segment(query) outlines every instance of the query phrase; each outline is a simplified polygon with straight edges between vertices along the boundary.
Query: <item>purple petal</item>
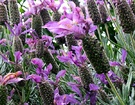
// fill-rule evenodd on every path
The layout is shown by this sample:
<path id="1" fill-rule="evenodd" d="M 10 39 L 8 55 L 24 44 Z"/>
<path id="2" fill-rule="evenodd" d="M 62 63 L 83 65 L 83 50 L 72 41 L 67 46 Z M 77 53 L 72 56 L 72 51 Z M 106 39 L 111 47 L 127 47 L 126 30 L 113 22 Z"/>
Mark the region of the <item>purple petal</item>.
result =
<path id="1" fill-rule="evenodd" d="M 126 59 L 127 55 L 127 51 L 124 49 L 122 49 L 122 53 L 121 62 L 124 63 Z"/>
<path id="2" fill-rule="evenodd" d="M 66 74 L 66 70 L 61 70 L 61 72 L 60 70 L 56 76 L 56 80 L 57 80 L 61 77 L 62 77 Z"/>
<path id="3" fill-rule="evenodd" d="M 4 39 L 1 39 L 0 42 L 0 44 L 2 44 L 6 42 L 8 40 Z"/>
<path id="4" fill-rule="evenodd" d="M 99 86 L 98 86 L 94 84 L 89 84 L 90 91 L 96 91 L 100 89 Z"/>
<path id="5" fill-rule="evenodd" d="M 38 66 L 38 68 L 42 68 L 44 65 L 44 63 L 41 59 L 37 58 L 33 58 L 31 61 L 31 63 Z"/>
<path id="6" fill-rule="evenodd" d="M 122 65 L 118 62 L 114 61 L 109 61 L 110 66 L 119 66 Z"/>
<path id="7" fill-rule="evenodd" d="M 15 83 L 17 83 L 25 79 L 21 78 L 14 78 L 9 80 L 8 80 L 5 85 Z"/>
<path id="8" fill-rule="evenodd" d="M 52 69 L 53 68 L 51 63 L 46 67 L 45 73 L 47 76 L 51 73 L 50 72 Z"/>
<path id="9" fill-rule="evenodd" d="M 15 52 L 14 57 L 15 55 L 15 62 L 18 63 L 21 58 L 22 54 L 20 51 L 16 51 L 18 52 Z"/>
<path id="10" fill-rule="evenodd" d="M 42 77 L 38 75 L 34 74 L 29 75 L 26 79 L 27 80 L 31 79 L 35 82 L 37 83 L 41 82 Z"/>
<path id="11" fill-rule="evenodd" d="M 80 97 L 81 99 L 82 97 L 82 96 L 81 92 L 77 86 L 75 85 L 77 84 L 72 84 L 68 83 L 68 84 L 72 89 L 73 91 L 77 93 Z"/>

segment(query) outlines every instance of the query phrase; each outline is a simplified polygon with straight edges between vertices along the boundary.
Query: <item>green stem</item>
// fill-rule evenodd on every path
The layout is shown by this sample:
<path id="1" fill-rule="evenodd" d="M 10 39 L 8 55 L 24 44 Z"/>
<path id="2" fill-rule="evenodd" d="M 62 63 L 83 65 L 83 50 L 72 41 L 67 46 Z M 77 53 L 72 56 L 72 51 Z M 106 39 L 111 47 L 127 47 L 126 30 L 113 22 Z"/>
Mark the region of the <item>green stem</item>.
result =
<path id="1" fill-rule="evenodd" d="M 109 40 L 110 40 L 110 36 L 108 31 L 108 27 L 106 23 L 105 25 L 106 33 Z"/>
<path id="2" fill-rule="evenodd" d="M 119 101 L 121 104 L 121 105 L 125 105 L 123 101 L 117 91 L 115 87 L 111 81 L 107 74 L 105 74 L 106 78 L 109 83 L 110 87 L 111 85 L 112 90 L 116 96 L 117 96 Z"/>

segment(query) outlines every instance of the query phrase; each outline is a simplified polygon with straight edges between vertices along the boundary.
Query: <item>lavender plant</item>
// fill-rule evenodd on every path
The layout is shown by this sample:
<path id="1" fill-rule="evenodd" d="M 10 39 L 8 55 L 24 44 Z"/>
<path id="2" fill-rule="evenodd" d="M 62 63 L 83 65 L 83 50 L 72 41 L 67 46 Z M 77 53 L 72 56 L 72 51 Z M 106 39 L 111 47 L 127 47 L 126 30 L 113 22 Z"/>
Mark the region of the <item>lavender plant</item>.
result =
<path id="1" fill-rule="evenodd" d="M 135 30 L 134 21 L 135 23 L 134 14 L 134 1 L 118 0 L 119 1 L 111 0 L 89 0 L 85 1 L 71 0 L 61 0 L 57 1 L 53 0 L 1 0 L 0 3 L 0 105 L 135 105 L 135 94 L 134 90 L 135 82 L 135 45 L 134 28 Z M 56 41 L 56 39 L 64 38 L 64 44 L 62 40 Z M 24 5 L 25 3 L 29 6 Z"/>

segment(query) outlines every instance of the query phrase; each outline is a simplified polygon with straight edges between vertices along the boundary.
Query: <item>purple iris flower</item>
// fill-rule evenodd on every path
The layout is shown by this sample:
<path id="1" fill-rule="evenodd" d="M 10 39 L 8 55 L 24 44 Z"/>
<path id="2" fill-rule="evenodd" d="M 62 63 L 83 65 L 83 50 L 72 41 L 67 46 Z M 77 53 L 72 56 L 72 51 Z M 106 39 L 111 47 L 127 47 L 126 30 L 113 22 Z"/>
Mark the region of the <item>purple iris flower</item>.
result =
<path id="1" fill-rule="evenodd" d="M 124 49 L 122 49 L 122 51 L 121 62 L 113 61 L 111 61 L 109 62 L 110 66 L 124 66 L 126 59 L 127 55 L 127 51 Z"/>

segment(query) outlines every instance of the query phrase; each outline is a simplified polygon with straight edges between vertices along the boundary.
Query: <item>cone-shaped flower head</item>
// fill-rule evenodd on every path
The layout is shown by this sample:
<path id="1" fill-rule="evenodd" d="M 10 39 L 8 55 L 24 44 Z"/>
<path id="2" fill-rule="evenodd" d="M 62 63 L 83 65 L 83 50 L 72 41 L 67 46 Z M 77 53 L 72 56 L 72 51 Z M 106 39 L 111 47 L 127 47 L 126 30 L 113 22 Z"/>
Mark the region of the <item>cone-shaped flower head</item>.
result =
<path id="1" fill-rule="evenodd" d="M 36 33 L 38 38 L 41 38 L 42 32 L 42 27 L 41 29 L 42 25 L 42 21 L 40 15 L 36 14 L 38 15 L 33 15 L 32 20 L 32 29 L 34 29 Z"/>
<path id="2" fill-rule="evenodd" d="M 96 70 L 96 72 L 100 74 L 101 73 L 107 73 L 110 69 L 110 67 L 108 59 L 104 51 L 102 46 L 101 46 L 99 41 L 94 37 L 96 36 L 87 36 L 82 40 L 83 42 L 83 47 L 87 56 L 95 70 Z"/>
<path id="3" fill-rule="evenodd" d="M 7 11 L 5 5 L 2 3 L 0 3 L 0 25 L 4 25 L 4 22 L 7 21 Z"/>
<path id="4" fill-rule="evenodd" d="M 127 33 L 132 33 L 135 29 L 135 24 L 134 26 L 135 22 L 135 18 L 133 12 L 126 1 L 127 0 L 118 0 L 117 7 L 119 17 L 121 26 L 122 26 L 124 32 Z"/>
<path id="5" fill-rule="evenodd" d="M 42 9 L 40 12 L 40 14 L 42 21 L 44 25 L 50 21 L 51 19 L 49 14 L 47 10 L 48 9 Z"/>
<path id="6" fill-rule="evenodd" d="M 20 40 L 19 36 L 14 36 L 13 42 L 14 50 L 17 51 L 23 52 L 23 45 L 21 39 Z"/>
<path id="7" fill-rule="evenodd" d="M 72 50 L 72 46 L 77 46 L 78 44 L 77 45 L 77 41 L 74 36 L 75 35 L 70 34 L 72 35 L 68 35 L 64 38 L 66 38 L 66 43 L 68 47 L 68 50 L 71 51 Z"/>
<path id="8" fill-rule="evenodd" d="M 105 8 L 103 3 L 101 4 L 100 2 L 98 6 L 99 7 L 100 15 L 101 15 L 102 23 L 106 23 L 107 22 L 107 18 L 108 18 L 107 12 Z"/>
<path id="9" fill-rule="evenodd" d="M 130 6 L 135 16 L 135 2 L 133 0 L 130 4 Z"/>
<path id="10" fill-rule="evenodd" d="M 12 25 L 18 24 L 20 21 L 20 15 L 17 3 L 17 0 L 9 0 L 8 5 L 9 3 L 9 8 L 10 20 Z"/>
<path id="11" fill-rule="evenodd" d="M 44 104 L 45 105 L 55 105 L 53 104 L 54 98 L 54 93 L 52 88 L 50 84 L 48 83 L 50 82 L 45 81 L 38 84 L 38 85 L 41 97 Z"/>
<path id="12" fill-rule="evenodd" d="M 44 53 L 44 44 L 42 40 L 38 40 L 36 46 L 36 54 L 38 58 L 42 58 Z"/>
<path id="13" fill-rule="evenodd" d="M 101 19 L 100 14 L 98 10 L 97 6 L 94 0 L 87 0 L 88 10 L 89 13 L 91 17 L 94 24 L 95 25 L 97 25 L 101 23 Z"/>
<path id="14" fill-rule="evenodd" d="M 80 67 L 78 72 L 79 72 L 80 77 L 81 79 L 82 85 L 83 85 L 85 89 L 89 90 L 89 85 L 90 83 L 94 83 L 93 80 L 91 72 L 88 70 L 87 66 L 82 66 L 84 67 Z"/>

